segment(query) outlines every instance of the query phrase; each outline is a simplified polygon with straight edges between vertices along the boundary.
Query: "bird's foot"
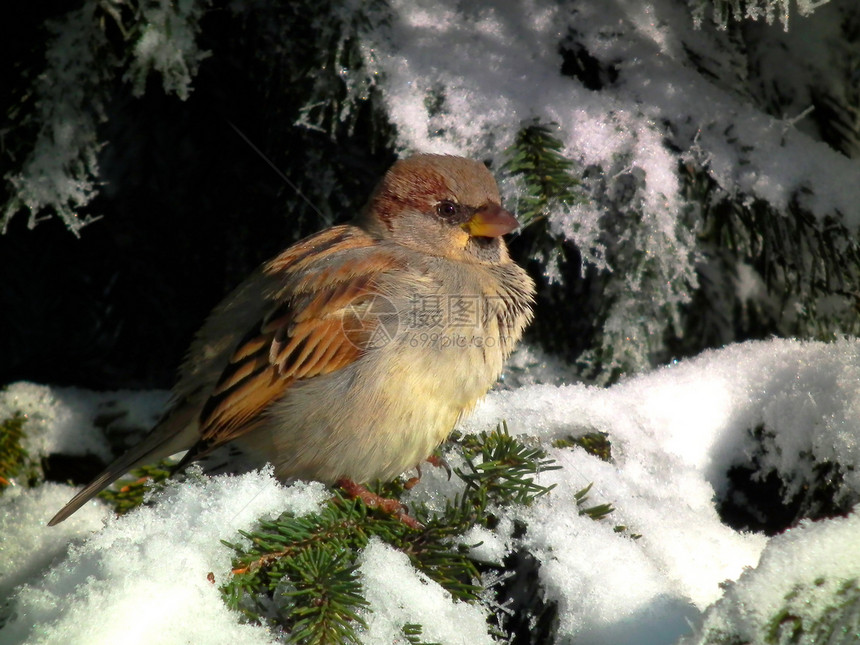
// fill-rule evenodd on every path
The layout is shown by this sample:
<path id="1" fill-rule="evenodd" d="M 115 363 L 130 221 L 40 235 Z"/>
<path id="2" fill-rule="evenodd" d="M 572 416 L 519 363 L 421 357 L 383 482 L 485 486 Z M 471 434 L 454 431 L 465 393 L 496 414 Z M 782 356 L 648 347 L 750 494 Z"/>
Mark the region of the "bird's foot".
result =
<path id="1" fill-rule="evenodd" d="M 418 530 L 424 528 L 422 524 L 413 518 L 408 514 L 406 506 L 397 500 L 389 498 L 383 497 L 369 490 L 364 486 L 357 483 L 349 479 L 342 479 L 335 482 L 351 499 L 360 499 L 364 504 L 370 508 L 377 508 L 393 516 L 411 528 Z"/>
<path id="2" fill-rule="evenodd" d="M 430 455 L 425 461 L 436 467 L 444 468 L 447 474 L 448 480 L 450 480 L 452 473 L 452 469 L 445 459 L 436 455 Z M 409 478 L 404 484 L 404 489 L 409 490 L 415 486 L 420 480 L 422 476 L 421 463 L 415 466 L 417 472 L 417 476 Z"/>
<path id="3" fill-rule="evenodd" d="M 437 468 L 441 467 L 446 471 L 448 480 L 450 480 L 452 475 L 452 470 L 450 466 L 447 461 L 443 457 L 436 455 L 431 455 L 425 460 L 429 463 Z"/>

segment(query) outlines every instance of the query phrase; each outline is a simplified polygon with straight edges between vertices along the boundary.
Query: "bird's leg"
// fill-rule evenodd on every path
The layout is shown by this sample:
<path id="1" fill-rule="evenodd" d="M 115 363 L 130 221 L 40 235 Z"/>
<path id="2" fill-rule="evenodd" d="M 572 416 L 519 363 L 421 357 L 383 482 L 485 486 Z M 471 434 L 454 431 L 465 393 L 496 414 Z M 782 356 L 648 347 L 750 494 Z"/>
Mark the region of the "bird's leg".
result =
<path id="1" fill-rule="evenodd" d="M 377 508 L 393 516 L 411 528 L 418 530 L 422 529 L 423 525 L 413 518 L 409 516 L 404 505 L 397 500 L 383 497 L 369 490 L 364 486 L 357 483 L 347 478 L 343 478 L 334 483 L 338 486 L 343 489 L 347 496 L 353 499 L 361 499 L 364 504 L 371 508 Z"/>

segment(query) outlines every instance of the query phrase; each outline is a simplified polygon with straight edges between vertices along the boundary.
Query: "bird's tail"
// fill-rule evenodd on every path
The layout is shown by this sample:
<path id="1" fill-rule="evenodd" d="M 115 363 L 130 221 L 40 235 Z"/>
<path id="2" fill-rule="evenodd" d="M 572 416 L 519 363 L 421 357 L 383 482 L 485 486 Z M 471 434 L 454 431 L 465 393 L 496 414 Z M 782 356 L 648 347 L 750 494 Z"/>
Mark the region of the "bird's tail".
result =
<path id="1" fill-rule="evenodd" d="M 193 446 L 199 438 L 195 424 L 177 423 L 177 421 L 188 421 L 177 419 L 177 414 L 170 414 L 165 416 L 141 442 L 116 459 L 99 475 L 74 497 L 48 522 L 48 526 L 53 526 L 65 520 L 92 498 L 130 470 L 145 464 L 157 461 Z"/>

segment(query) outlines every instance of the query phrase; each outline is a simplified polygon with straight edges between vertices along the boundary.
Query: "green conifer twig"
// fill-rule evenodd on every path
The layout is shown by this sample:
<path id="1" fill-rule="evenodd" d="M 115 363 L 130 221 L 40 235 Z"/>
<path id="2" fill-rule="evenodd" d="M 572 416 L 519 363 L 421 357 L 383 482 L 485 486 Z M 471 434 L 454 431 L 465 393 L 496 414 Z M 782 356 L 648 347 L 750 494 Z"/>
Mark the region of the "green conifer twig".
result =
<path id="1" fill-rule="evenodd" d="M 414 567 L 447 590 L 458 601 L 481 602 L 486 591 L 479 582 L 487 564 L 474 561 L 461 535 L 476 525 L 492 528 L 498 523 L 498 508 L 528 504 L 552 490 L 533 481 L 537 473 L 558 468 L 542 449 L 510 435 L 504 423 L 494 431 L 477 435 L 453 435 L 451 446 L 461 454 L 464 466 L 453 471 L 464 487 L 440 512 L 433 512 L 419 503 L 410 512 L 424 527 L 412 529 L 397 518 L 366 506 L 360 499 L 347 499 L 337 491 L 319 512 L 299 517 L 287 511 L 276 520 L 262 521 L 254 531 L 239 532 L 246 542 L 223 542 L 236 552 L 234 576 L 221 590 L 227 605 L 240 611 L 250 621 L 279 625 L 290 634 L 290 642 L 313 643 L 357 643 L 358 629 L 365 626 L 361 613 L 368 609 L 358 574 L 357 557 L 374 537 L 405 553 Z M 378 493 L 399 498 L 405 489 L 400 482 L 376 486 Z M 402 627 L 408 643 L 420 643 L 421 626 L 412 624 Z M 597 520 L 611 512 L 611 505 L 600 505 L 581 511 Z M 576 500 L 584 504 L 586 489 Z"/>

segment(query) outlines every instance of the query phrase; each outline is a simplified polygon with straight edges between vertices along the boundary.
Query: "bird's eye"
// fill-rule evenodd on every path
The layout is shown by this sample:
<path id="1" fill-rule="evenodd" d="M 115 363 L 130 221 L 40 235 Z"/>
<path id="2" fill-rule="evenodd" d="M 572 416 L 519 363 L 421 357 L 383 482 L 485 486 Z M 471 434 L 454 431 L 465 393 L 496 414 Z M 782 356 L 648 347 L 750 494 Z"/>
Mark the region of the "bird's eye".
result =
<path id="1" fill-rule="evenodd" d="M 438 215 L 444 217 L 452 217 L 458 213 L 458 208 L 456 203 L 446 200 L 439 202 L 436 206 L 436 210 Z"/>

